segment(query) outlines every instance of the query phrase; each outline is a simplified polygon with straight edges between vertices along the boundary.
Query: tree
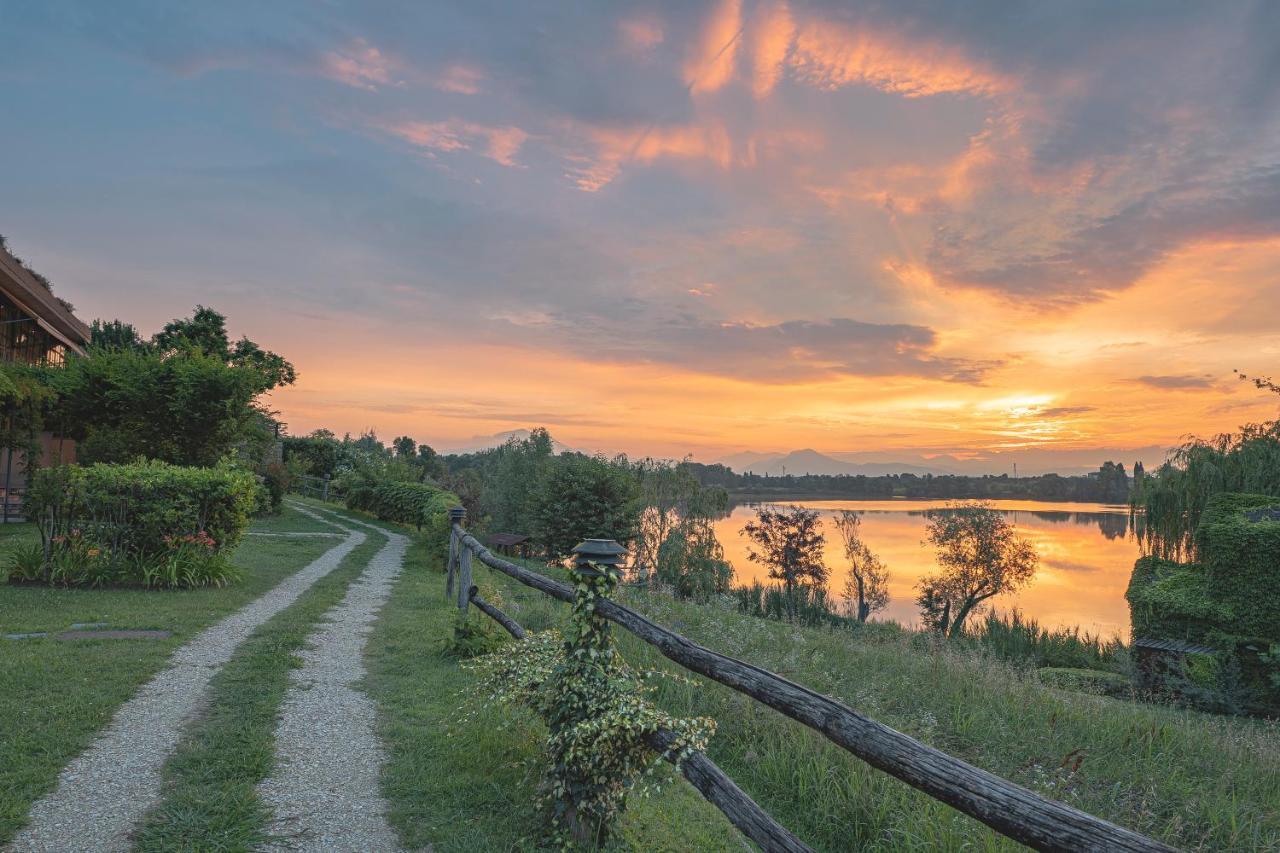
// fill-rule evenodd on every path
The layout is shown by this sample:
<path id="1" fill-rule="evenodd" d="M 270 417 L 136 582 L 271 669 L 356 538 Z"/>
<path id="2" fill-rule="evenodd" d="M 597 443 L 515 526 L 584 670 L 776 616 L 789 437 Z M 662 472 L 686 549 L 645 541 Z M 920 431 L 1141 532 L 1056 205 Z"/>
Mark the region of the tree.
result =
<path id="1" fill-rule="evenodd" d="M 565 454 L 555 458 L 531 497 L 530 508 L 532 537 L 553 560 L 567 557 L 575 545 L 587 538 L 613 539 L 623 543 L 629 543 L 635 536 L 639 509 L 635 479 L 625 469 L 602 458 L 575 454 Z"/>
<path id="2" fill-rule="evenodd" d="M 740 532 L 748 538 L 748 559 L 768 567 L 770 579 L 782 581 L 790 601 L 798 585 L 821 587 L 827 582 L 828 570 L 823 561 L 825 539 L 820 530 L 819 512 L 798 507 L 781 508 L 767 506 L 757 509 L 756 518 L 745 525 Z"/>
<path id="3" fill-rule="evenodd" d="M 881 560 L 873 553 L 861 538 L 861 518 L 855 510 L 841 510 L 836 515 L 835 524 L 842 538 L 845 556 L 850 568 L 844 591 L 845 595 L 854 605 L 854 613 L 859 622 L 865 622 L 871 613 L 884 609 L 889 602 L 888 581 L 888 571 Z"/>
<path id="4" fill-rule="evenodd" d="M 1034 576 L 1038 563 L 1038 555 L 1029 541 L 1017 535 L 1016 530 L 1000 512 L 986 502 L 966 502 L 927 512 L 926 537 L 937 549 L 937 560 L 944 571 L 920 581 L 921 594 L 918 600 L 925 625 L 954 638 L 961 633 L 967 617 L 981 608 L 989 598 L 1021 588 Z"/>
<path id="5" fill-rule="evenodd" d="M 129 461 L 139 456 L 182 465 L 212 465 L 234 449 L 269 441 L 267 412 L 258 399 L 273 387 L 294 382 L 294 370 L 287 361 L 244 338 L 233 350 L 228 346 L 224 316 L 200 305 L 190 320 L 173 320 L 145 346 L 138 344 L 124 323 L 99 324 L 102 347 L 91 347 L 87 358 L 73 358 L 47 373 L 49 385 L 57 397 L 51 427 L 81 443 L 77 454 L 85 461 Z"/>
<path id="6" fill-rule="evenodd" d="M 656 575 L 661 582 L 671 587 L 677 597 L 704 600 L 713 595 L 726 593 L 730 590 L 733 574 L 732 567 L 724 557 L 723 549 L 715 535 L 714 528 L 708 518 L 693 516 L 682 520 L 680 524 L 670 531 L 659 548 L 656 561 Z"/>
<path id="7" fill-rule="evenodd" d="M 401 436 L 394 439 L 392 443 L 392 448 L 396 458 L 404 460 L 411 460 L 417 457 L 417 445 L 414 439 L 408 436 Z"/>
<path id="8" fill-rule="evenodd" d="M 89 345 L 91 349 L 124 350 L 144 350 L 149 346 L 141 337 L 134 326 L 116 319 L 112 321 L 94 320 L 91 325 L 91 333 Z"/>

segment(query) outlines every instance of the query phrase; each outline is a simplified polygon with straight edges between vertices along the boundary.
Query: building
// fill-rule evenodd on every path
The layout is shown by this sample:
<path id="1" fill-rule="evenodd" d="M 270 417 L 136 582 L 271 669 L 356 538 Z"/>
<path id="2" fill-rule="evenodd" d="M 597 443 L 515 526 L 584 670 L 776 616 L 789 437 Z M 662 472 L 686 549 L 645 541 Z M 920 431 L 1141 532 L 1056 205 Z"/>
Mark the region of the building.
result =
<path id="1" fill-rule="evenodd" d="M 83 355 L 90 338 L 90 329 L 74 315 L 70 307 L 55 297 L 44 280 L 6 250 L 0 240 L 0 361 L 36 365 L 61 363 L 69 355 Z M 25 485 L 27 464 L 23 452 L 0 448 L 0 514 L 6 521 L 19 505 Z M 74 443 L 46 433 L 41 436 L 42 465 L 75 461 Z"/>

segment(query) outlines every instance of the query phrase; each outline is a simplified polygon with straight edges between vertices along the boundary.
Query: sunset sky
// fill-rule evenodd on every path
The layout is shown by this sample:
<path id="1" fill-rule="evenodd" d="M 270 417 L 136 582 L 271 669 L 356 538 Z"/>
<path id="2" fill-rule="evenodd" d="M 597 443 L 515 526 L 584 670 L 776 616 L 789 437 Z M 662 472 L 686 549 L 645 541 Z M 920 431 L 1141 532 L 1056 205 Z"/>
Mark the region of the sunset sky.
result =
<path id="1" fill-rule="evenodd" d="M 876 454 L 888 460 L 944 455 L 1038 468 L 1159 456 L 1182 437 L 1276 416 L 1276 401 L 1231 374 L 1280 372 L 1280 3 L 757 2 L 667 3 L 324 2 L 120 3 L 1 0 L 0 234 L 87 319 L 120 317 L 149 332 L 201 302 L 229 315 L 231 329 L 291 358 L 301 378 L 272 402 L 295 435 L 317 428 L 408 435 L 446 450 L 478 444 L 478 437 L 541 424 L 572 448 L 715 459 L 744 450 Z"/>

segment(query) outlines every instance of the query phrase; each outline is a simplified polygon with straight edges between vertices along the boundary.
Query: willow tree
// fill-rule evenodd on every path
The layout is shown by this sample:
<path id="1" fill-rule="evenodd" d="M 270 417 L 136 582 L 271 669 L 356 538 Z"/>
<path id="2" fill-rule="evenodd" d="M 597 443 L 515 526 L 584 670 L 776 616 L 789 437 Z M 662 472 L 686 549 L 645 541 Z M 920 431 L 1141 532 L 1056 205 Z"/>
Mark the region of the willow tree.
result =
<path id="1" fill-rule="evenodd" d="M 1194 535 L 1210 497 L 1223 492 L 1239 492 L 1280 496 L 1280 424 L 1280 420 L 1242 426 L 1237 432 L 1223 433 L 1207 439 L 1193 438 L 1174 450 L 1158 470 L 1145 477 L 1140 489 L 1136 489 L 1131 503 L 1136 532 L 1145 552 L 1158 557 L 1175 560 L 1195 559 Z M 1248 377 L 1241 374 L 1241 378 L 1264 390 L 1280 394 L 1280 386 L 1269 378 Z"/>

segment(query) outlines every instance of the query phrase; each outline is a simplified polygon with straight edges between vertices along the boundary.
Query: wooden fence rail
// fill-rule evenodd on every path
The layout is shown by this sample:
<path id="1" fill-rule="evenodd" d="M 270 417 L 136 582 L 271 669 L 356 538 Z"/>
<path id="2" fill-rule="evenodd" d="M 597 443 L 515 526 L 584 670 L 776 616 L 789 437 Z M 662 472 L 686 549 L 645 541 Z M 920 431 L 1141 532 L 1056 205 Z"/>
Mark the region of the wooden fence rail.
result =
<path id="1" fill-rule="evenodd" d="M 1039 794 L 926 745 L 905 734 L 861 714 L 838 701 L 751 664 L 712 651 L 657 624 L 625 606 L 606 598 L 597 603 L 595 612 L 627 630 L 681 666 L 742 693 L 806 725 L 868 763 L 993 828 L 1001 834 L 1041 851 L 1170 851 L 1174 848 Z M 467 584 L 461 589 L 470 592 L 470 555 L 489 567 L 561 601 L 573 602 L 572 587 L 496 556 L 463 529 L 455 515 L 448 570 L 448 588 L 452 591 L 455 571 L 465 566 Z M 798 848 L 772 845 L 754 838 L 766 850 L 793 850 Z M 470 596 L 461 594 L 458 603 L 464 610 Z"/>

